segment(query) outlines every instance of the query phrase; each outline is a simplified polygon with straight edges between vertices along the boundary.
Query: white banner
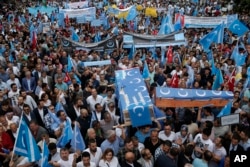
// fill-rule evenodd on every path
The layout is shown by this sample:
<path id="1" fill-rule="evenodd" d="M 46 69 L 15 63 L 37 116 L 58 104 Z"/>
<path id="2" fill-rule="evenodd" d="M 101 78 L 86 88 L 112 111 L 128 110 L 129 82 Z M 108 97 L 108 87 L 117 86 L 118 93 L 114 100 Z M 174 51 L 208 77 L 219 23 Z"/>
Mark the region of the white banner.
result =
<path id="1" fill-rule="evenodd" d="M 223 126 L 227 125 L 238 124 L 240 120 L 240 115 L 238 114 L 230 114 L 232 115 L 222 116 L 221 119 L 221 125 Z"/>
<path id="2" fill-rule="evenodd" d="M 84 67 L 89 66 L 99 66 L 110 65 L 111 64 L 111 60 L 104 60 L 102 61 L 95 61 L 87 62 L 83 62 L 84 66 Z"/>
<path id="3" fill-rule="evenodd" d="M 213 28 L 220 24 L 222 24 L 224 21 L 224 25 L 225 23 L 227 28 L 234 20 L 238 19 L 238 15 L 232 15 L 217 17 L 204 17 L 186 16 L 185 14 L 184 19 L 184 26 L 187 28 Z"/>
<path id="4" fill-rule="evenodd" d="M 91 8 L 77 9 L 60 9 L 59 11 L 60 13 L 64 13 L 65 18 L 68 15 L 69 18 L 74 18 L 84 16 L 91 16 L 95 17 L 96 13 L 96 8 L 94 7 L 89 7 Z"/>
<path id="5" fill-rule="evenodd" d="M 68 8 L 69 9 L 73 9 L 84 8 L 88 8 L 89 7 L 88 2 L 89 1 L 84 1 L 82 2 L 76 2 L 68 3 L 64 2 L 64 6 Z"/>

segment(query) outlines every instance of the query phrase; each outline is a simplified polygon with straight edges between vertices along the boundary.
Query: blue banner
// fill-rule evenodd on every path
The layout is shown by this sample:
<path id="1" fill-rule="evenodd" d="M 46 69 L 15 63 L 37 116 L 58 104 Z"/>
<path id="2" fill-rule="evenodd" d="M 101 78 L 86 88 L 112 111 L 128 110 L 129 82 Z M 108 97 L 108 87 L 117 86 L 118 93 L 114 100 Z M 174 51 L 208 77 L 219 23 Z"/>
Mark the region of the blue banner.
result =
<path id="1" fill-rule="evenodd" d="M 105 60 L 103 61 L 95 61 L 87 62 L 83 62 L 83 65 L 84 67 L 89 66 L 97 66 L 110 65 L 111 64 L 111 60 Z"/>

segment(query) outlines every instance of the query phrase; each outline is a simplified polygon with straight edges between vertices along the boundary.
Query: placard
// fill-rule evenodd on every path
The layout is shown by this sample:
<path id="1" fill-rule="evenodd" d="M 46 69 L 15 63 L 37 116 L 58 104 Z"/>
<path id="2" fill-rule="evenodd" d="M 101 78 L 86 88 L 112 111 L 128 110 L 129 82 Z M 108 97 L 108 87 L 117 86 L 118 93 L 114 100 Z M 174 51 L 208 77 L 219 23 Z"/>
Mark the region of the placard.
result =
<path id="1" fill-rule="evenodd" d="M 221 125 L 223 126 L 227 125 L 238 124 L 240 120 L 240 115 L 238 114 L 230 114 L 232 115 L 222 116 L 221 119 Z"/>

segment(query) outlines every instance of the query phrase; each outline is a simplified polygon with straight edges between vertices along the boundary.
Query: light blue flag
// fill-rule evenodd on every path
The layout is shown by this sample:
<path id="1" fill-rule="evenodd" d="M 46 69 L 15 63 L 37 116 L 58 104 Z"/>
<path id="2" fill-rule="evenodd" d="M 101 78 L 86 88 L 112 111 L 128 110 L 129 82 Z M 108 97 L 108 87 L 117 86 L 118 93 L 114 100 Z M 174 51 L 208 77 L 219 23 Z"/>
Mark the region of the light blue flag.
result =
<path id="1" fill-rule="evenodd" d="M 148 79 L 150 76 L 149 70 L 148 67 L 147 63 L 145 60 L 142 74 L 142 76 L 144 79 Z"/>
<path id="2" fill-rule="evenodd" d="M 80 150 L 82 152 L 86 147 L 85 143 L 82 136 L 80 132 L 80 130 L 78 126 L 79 125 L 75 125 L 73 133 L 73 136 L 71 142 L 71 149 L 72 147 L 74 151 Z"/>
<path id="3" fill-rule="evenodd" d="M 134 127 L 142 126 L 144 125 L 148 125 L 152 124 L 150 113 L 150 111 L 149 106 L 142 106 L 133 104 L 129 110 L 129 114 L 131 119 L 132 125 Z"/>
<path id="4" fill-rule="evenodd" d="M 131 21 L 135 19 L 137 15 L 136 7 L 134 6 L 132 7 L 130 8 L 132 9 L 130 9 L 126 18 L 127 21 Z"/>
<path id="5" fill-rule="evenodd" d="M 215 67 L 214 58 L 212 58 L 211 63 L 211 74 L 214 75 L 216 74 L 218 69 Z"/>
<path id="6" fill-rule="evenodd" d="M 121 18 L 120 17 L 119 24 L 124 24 L 124 20 L 125 19 Z"/>
<path id="7" fill-rule="evenodd" d="M 164 66 L 166 62 L 165 49 L 163 48 L 161 48 L 161 62 L 163 66 Z"/>
<path id="8" fill-rule="evenodd" d="M 221 84 L 225 82 L 224 81 L 222 73 L 220 69 L 219 68 L 216 74 L 216 77 L 212 87 L 212 90 L 218 90 L 219 87 L 220 89 Z"/>
<path id="9" fill-rule="evenodd" d="M 48 111 L 48 115 L 49 114 L 51 119 L 51 123 L 50 128 L 53 130 L 57 128 L 58 128 L 59 124 L 60 126 L 60 121 L 58 117 L 57 117 L 55 113 L 53 113 L 50 111 Z"/>
<path id="10" fill-rule="evenodd" d="M 237 36 L 241 36 L 243 35 L 249 30 L 248 27 L 245 26 L 241 21 L 237 19 L 238 20 L 236 20 L 230 25 L 228 29 L 233 33 L 239 35 Z"/>
<path id="11" fill-rule="evenodd" d="M 69 143 L 73 136 L 71 125 L 69 121 L 67 119 L 66 124 L 63 130 L 62 136 L 58 139 L 57 146 L 57 147 L 61 148 L 65 147 L 66 144 Z"/>
<path id="12" fill-rule="evenodd" d="M 76 79 L 77 84 L 81 84 L 81 80 L 79 78 L 75 73 L 74 75 L 75 80 Z"/>
<path id="13" fill-rule="evenodd" d="M 154 114 L 155 118 L 159 118 L 166 117 L 166 114 L 159 109 L 159 108 L 154 105 L 153 107 L 154 111 Z"/>
<path id="14" fill-rule="evenodd" d="M 67 72 L 71 72 L 73 68 L 73 64 L 70 56 L 68 54 L 67 62 L 68 60 L 67 65 Z"/>
<path id="15" fill-rule="evenodd" d="M 28 127 L 23 118 L 21 118 L 21 120 L 15 145 L 13 151 L 16 155 L 20 155 L 28 158 L 29 160 L 29 162 L 34 162 L 40 160 L 41 156 L 39 149 L 35 140 Z"/>
<path id="16" fill-rule="evenodd" d="M 61 110 L 62 110 L 66 113 L 64 108 L 62 104 L 59 102 L 58 101 L 55 107 L 55 111 L 56 113 Z"/>
<path id="17" fill-rule="evenodd" d="M 232 106 L 232 101 L 229 101 L 227 104 L 221 111 L 217 116 L 218 117 L 227 116 L 225 115 L 230 115 Z"/>
<path id="18" fill-rule="evenodd" d="M 210 45 L 213 43 L 213 42 L 218 44 L 219 43 L 223 43 L 224 33 L 224 24 L 220 24 L 209 33 L 202 38 L 199 42 L 202 46 L 205 51 L 209 50 Z"/>
<path id="19" fill-rule="evenodd" d="M 163 16 L 161 23 L 160 29 L 158 33 L 158 35 L 165 35 L 165 27 L 168 20 L 168 16 L 164 17 Z"/>
<path id="20" fill-rule="evenodd" d="M 48 147 L 44 139 L 43 144 L 43 150 L 41 162 L 41 167 L 50 167 L 52 166 L 48 163 L 48 159 L 49 153 Z"/>
<path id="21" fill-rule="evenodd" d="M 138 19 L 136 18 L 135 17 L 134 26 L 133 30 L 136 31 L 138 26 Z"/>
<path id="22" fill-rule="evenodd" d="M 145 23 L 145 27 L 148 27 L 150 24 L 150 17 L 147 17 Z"/>
<path id="23" fill-rule="evenodd" d="M 75 31 L 76 30 L 72 29 L 72 40 L 76 42 L 79 42 L 79 38 L 80 39 L 78 35 Z"/>
<path id="24" fill-rule="evenodd" d="M 237 66 L 241 66 L 245 64 L 245 62 L 247 55 L 245 54 L 246 55 L 241 55 L 239 52 L 239 50 L 238 41 L 232 53 L 231 58 L 234 59 L 235 63 Z"/>

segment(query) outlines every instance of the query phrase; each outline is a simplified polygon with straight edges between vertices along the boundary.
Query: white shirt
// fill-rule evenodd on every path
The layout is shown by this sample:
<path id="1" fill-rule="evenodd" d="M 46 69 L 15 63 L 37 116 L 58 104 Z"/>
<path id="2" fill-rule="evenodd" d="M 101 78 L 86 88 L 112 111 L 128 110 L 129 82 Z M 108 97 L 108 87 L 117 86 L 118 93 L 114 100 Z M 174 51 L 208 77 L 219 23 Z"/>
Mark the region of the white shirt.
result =
<path id="1" fill-rule="evenodd" d="M 201 133 L 197 135 L 196 134 L 194 141 L 194 142 L 196 145 L 198 147 L 202 149 L 206 149 L 212 152 L 213 152 L 214 148 L 214 144 L 211 139 L 205 140 L 202 139 L 202 135 Z M 192 156 L 193 159 L 197 157 L 197 158 L 202 155 L 200 155 L 200 154 L 194 151 L 193 155 Z"/>
<path id="2" fill-rule="evenodd" d="M 171 131 L 171 132 L 169 136 L 166 136 L 165 132 L 163 131 L 165 130 L 161 131 L 160 131 L 158 136 L 161 140 L 165 141 L 166 140 L 170 140 L 172 143 L 175 139 L 175 132 Z"/>
<path id="3" fill-rule="evenodd" d="M 40 100 L 43 93 L 44 93 L 46 92 L 41 89 L 39 93 L 39 100 Z"/>
<path id="4" fill-rule="evenodd" d="M 218 156 L 222 158 L 224 158 L 227 154 L 227 153 L 224 147 L 223 146 L 219 148 L 214 147 L 213 153 Z"/>
<path id="5" fill-rule="evenodd" d="M 33 98 L 29 95 L 26 95 L 26 100 L 25 98 L 24 103 L 29 105 L 32 112 L 36 107 L 37 109 L 37 105 Z"/>
<path id="6" fill-rule="evenodd" d="M 89 152 L 90 154 L 90 161 L 96 163 L 94 164 L 99 164 L 99 162 L 102 156 L 102 151 L 100 147 L 97 147 L 97 150 L 94 156 L 92 153 L 91 153 L 89 148 L 88 148 L 83 151 Z"/>
<path id="7" fill-rule="evenodd" d="M 85 167 L 83 164 L 82 160 L 81 162 L 78 162 L 76 166 L 79 167 Z M 96 167 L 96 164 L 92 162 L 90 162 L 90 167 Z"/>
<path id="8" fill-rule="evenodd" d="M 95 109 L 95 104 L 99 103 L 102 104 L 103 97 L 99 95 L 98 94 L 95 100 L 91 94 L 86 100 L 87 102 L 87 104 L 89 104 L 91 112 L 92 111 L 96 110 Z"/>
<path id="9" fill-rule="evenodd" d="M 75 112 L 78 118 L 80 115 L 80 108 L 76 108 L 74 105 Z"/>
<path id="10" fill-rule="evenodd" d="M 73 161 L 74 157 L 72 156 L 75 154 L 70 154 L 68 159 L 69 160 L 65 161 L 61 159 L 56 163 L 59 163 L 60 165 L 60 167 L 68 167 L 72 166 Z"/>
<path id="11" fill-rule="evenodd" d="M 9 91 L 11 88 L 11 84 L 15 83 L 16 84 L 18 89 L 22 88 L 21 87 L 21 85 L 18 79 L 16 78 L 13 80 L 9 79 L 8 81 L 7 79 L 7 83 L 6 81 Z"/>
<path id="12" fill-rule="evenodd" d="M 113 157 L 111 161 L 109 162 L 102 159 L 101 159 L 99 163 L 99 167 L 118 167 L 119 165 L 118 166 L 119 163 L 117 157 Z"/>

